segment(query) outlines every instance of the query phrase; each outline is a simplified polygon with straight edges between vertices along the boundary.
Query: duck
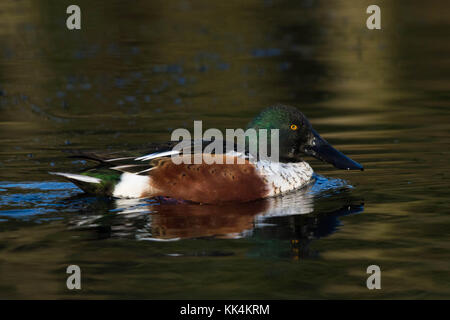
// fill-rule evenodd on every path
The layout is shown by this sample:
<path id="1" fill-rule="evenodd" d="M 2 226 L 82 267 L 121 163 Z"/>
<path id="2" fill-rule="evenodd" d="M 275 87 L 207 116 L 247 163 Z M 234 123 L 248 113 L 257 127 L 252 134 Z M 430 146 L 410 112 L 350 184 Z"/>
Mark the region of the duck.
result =
<path id="1" fill-rule="evenodd" d="M 150 152 L 141 154 L 136 151 L 106 153 L 72 150 L 70 158 L 79 158 L 96 162 L 95 166 L 76 173 L 54 172 L 48 173 L 68 179 L 87 194 L 117 198 L 162 198 L 204 204 L 215 204 L 235 202 L 248 202 L 282 195 L 305 187 L 314 182 L 314 172 L 311 166 L 304 160 L 304 156 L 311 156 L 332 165 L 336 168 L 346 170 L 364 170 L 363 166 L 336 149 L 316 132 L 304 114 L 295 107 L 279 104 L 264 108 L 248 125 L 247 129 L 254 129 L 258 133 L 262 129 L 270 130 L 277 129 L 278 137 L 278 159 L 263 157 L 251 152 L 249 147 L 258 143 L 259 135 L 246 137 L 246 146 L 243 150 L 236 141 L 231 141 L 232 150 L 212 155 L 201 150 L 203 162 L 199 163 L 187 161 L 193 157 L 195 152 L 176 149 L 175 141 L 153 144 Z M 191 141 L 192 145 L 199 144 L 203 147 L 206 141 Z M 221 161 L 205 161 L 212 157 L 221 157 Z M 174 155 L 185 161 L 174 161 Z M 229 140 L 223 143 L 229 145 Z"/>

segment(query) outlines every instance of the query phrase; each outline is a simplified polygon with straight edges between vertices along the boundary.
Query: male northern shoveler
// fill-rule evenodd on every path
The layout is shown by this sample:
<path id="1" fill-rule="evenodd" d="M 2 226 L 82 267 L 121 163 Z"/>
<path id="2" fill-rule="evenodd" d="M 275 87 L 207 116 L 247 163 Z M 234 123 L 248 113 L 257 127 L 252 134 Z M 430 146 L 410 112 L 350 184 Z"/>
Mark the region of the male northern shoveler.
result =
<path id="1" fill-rule="evenodd" d="M 303 114 L 294 107 L 278 105 L 265 109 L 249 123 L 248 128 L 261 129 L 279 129 L 279 161 L 272 161 L 251 156 L 248 151 L 241 153 L 234 151 L 220 155 L 225 158 L 224 164 L 212 163 L 206 161 L 201 164 L 175 164 L 170 156 L 179 152 L 173 150 L 174 143 L 158 145 L 154 153 L 145 155 L 127 154 L 101 155 L 94 153 L 81 152 L 72 156 L 97 161 L 99 166 L 77 174 L 56 172 L 51 173 L 66 178 L 88 193 L 124 198 L 137 198 L 164 197 L 201 203 L 244 202 L 279 195 L 308 185 L 313 180 L 313 171 L 309 164 L 301 159 L 301 155 L 309 155 L 331 164 L 337 168 L 351 170 L 363 170 L 362 166 L 335 149 L 316 132 Z M 204 153 L 202 155 L 205 159 L 213 155 Z M 243 163 L 235 161 L 239 156 Z M 255 141 L 248 141 L 250 145 Z"/>

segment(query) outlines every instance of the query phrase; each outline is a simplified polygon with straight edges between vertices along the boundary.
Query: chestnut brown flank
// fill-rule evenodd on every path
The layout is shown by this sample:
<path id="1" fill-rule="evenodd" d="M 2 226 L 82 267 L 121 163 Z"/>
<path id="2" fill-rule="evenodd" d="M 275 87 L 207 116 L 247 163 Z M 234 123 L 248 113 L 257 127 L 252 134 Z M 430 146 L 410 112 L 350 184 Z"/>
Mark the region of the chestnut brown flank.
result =
<path id="1" fill-rule="evenodd" d="M 149 196 L 163 196 L 203 203 L 217 203 L 234 201 L 245 202 L 263 198 L 268 194 L 268 189 L 266 184 L 262 177 L 256 171 L 255 166 L 246 160 L 244 164 L 237 164 L 236 157 L 228 156 L 224 156 L 223 164 L 174 164 L 170 158 L 159 159 L 155 165 L 155 169 L 149 172 L 152 189 L 156 191 Z M 235 164 L 226 164 L 227 158 L 229 163 L 231 157 Z"/>

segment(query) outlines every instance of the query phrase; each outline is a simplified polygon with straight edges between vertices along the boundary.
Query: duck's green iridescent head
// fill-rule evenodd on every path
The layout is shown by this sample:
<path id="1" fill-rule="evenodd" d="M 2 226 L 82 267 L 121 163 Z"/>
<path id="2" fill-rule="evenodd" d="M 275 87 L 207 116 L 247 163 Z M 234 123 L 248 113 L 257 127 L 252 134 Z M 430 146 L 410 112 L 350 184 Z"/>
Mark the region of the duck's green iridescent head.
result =
<path id="1" fill-rule="evenodd" d="M 300 161 L 302 156 L 309 155 L 327 162 L 340 169 L 355 170 L 363 170 L 362 166 L 335 149 L 314 130 L 308 120 L 300 111 L 293 107 L 282 105 L 276 105 L 265 109 L 250 122 L 247 128 L 252 128 L 256 130 L 263 129 L 271 130 L 272 129 L 279 129 L 279 153 L 280 161 L 285 162 Z M 270 144 L 270 133 L 268 137 Z"/>

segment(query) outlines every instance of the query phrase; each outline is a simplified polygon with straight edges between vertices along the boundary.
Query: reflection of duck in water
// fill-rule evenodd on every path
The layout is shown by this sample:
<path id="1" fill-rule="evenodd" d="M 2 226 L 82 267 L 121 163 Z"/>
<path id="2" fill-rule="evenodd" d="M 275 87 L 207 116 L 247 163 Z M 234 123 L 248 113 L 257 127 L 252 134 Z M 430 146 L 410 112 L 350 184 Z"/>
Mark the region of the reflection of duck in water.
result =
<path id="1" fill-rule="evenodd" d="M 203 203 L 246 202 L 274 196 L 307 186 L 313 180 L 313 171 L 309 164 L 301 159 L 301 156 L 310 155 L 327 162 L 340 169 L 364 169 L 361 165 L 347 157 L 335 149 L 316 132 L 302 113 L 293 107 L 278 105 L 264 110 L 249 124 L 248 129 L 255 129 L 255 135 L 249 135 L 246 150 L 235 143 L 232 152 L 212 155 L 202 152 L 203 164 L 174 163 L 169 156 L 180 155 L 184 160 L 191 159 L 192 154 L 180 153 L 187 150 L 173 150 L 175 143 L 158 146 L 154 153 L 142 156 L 133 154 L 117 155 L 113 157 L 101 156 L 91 153 L 83 153 L 76 156 L 98 161 L 101 165 L 78 174 L 54 173 L 68 179 L 84 190 L 89 193 L 111 196 L 118 198 L 150 198 L 160 196 Z M 260 129 L 279 129 L 279 161 L 254 156 L 252 146 L 258 146 Z M 211 163 L 212 158 L 221 160 L 225 164 Z M 203 141 L 200 147 L 203 151 Z"/>
<path id="2" fill-rule="evenodd" d="M 339 217 L 362 211 L 364 207 L 348 195 L 349 187 L 340 180 L 328 180 L 318 175 L 316 183 L 285 196 L 240 204 L 202 205 L 187 203 L 171 203 L 170 201 L 150 202 L 134 199 L 119 199 L 112 202 L 110 207 L 105 210 L 108 214 L 101 216 L 77 215 L 71 222 L 72 227 L 96 231 L 98 237 L 132 238 L 150 241 L 170 241 L 197 238 L 248 238 L 264 244 L 259 252 L 250 254 L 265 255 L 272 251 L 280 252 L 280 245 L 284 254 L 304 257 L 310 255 L 309 244 L 312 240 L 327 236 L 335 231 L 339 225 Z M 287 250 L 285 241 L 289 241 L 291 249 Z"/>

